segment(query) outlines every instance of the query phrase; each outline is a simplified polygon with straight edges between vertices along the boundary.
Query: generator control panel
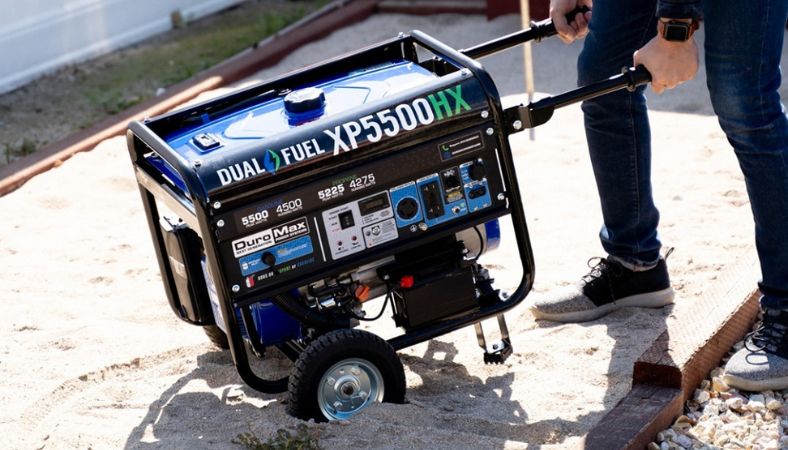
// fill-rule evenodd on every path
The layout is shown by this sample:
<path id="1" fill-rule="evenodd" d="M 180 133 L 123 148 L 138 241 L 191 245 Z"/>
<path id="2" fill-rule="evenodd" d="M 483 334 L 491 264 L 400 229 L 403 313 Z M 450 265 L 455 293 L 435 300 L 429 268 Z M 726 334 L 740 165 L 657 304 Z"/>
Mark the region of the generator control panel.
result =
<path id="1" fill-rule="evenodd" d="M 507 210 L 502 177 L 496 152 L 496 140 L 483 132 L 484 128 L 473 128 L 439 140 L 425 143 L 360 164 L 352 169 L 307 183 L 289 191 L 217 216 L 226 224 L 217 232 L 226 272 L 231 283 L 240 286 L 239 294 L 266 286 L 274 277 L 278 281 L 297 277 L 303 278 L 314 272 L 325 272 L 330 266 L 377 254 L 389 254 L 398 247 L 416 241 L 421 237 L 461 223 L 467 228 L 505 214 Z"/>

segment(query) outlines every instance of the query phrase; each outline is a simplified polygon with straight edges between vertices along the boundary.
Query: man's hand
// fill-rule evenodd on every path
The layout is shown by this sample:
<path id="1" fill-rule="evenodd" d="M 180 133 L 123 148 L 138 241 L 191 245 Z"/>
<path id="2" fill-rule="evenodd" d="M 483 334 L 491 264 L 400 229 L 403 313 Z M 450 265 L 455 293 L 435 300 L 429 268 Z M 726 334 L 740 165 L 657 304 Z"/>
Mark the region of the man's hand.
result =
<path id="1" fill-rule="evenodd" d="M 559 37 L 564 43 L 568 44 L 577 39 L 581 39 L 588 34 L 588 24 L 591 20 L 592 14 L 591 10 L 593 5 L 593 0 L 551 0 L 550 5 L 550 16 L 556 28 Z M 590 10 L 585 13 L 577 13 L 572 21 L 567 21 L 566 15 L 570 13 L 581 6 L 587 6 Z"/>
<path id="2" fill-rule="evenodd" d="M 684 82 L 694 78 L 698 69 L 698 49 L 693 37 L 683 42 L 673 42 L 665 40 L 662 36 L 661 22 L 658 34 L 642 48 L 634 53 L 634 62 L 635 66 L 642 64 L 648 69 L 652 76 L 651 88 L 654 92 L 660 94 L 666 89 L 672 89 Z"/>

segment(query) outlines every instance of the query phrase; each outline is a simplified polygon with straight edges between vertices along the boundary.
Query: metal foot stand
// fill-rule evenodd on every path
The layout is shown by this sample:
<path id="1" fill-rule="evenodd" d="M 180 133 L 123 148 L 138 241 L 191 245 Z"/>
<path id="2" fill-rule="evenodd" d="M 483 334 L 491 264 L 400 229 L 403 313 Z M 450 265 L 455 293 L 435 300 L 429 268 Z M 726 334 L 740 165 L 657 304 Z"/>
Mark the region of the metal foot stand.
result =
<path id="1" fill-rule="evenodd" d="M 483 359 L 485 364 L 503 364 L 506 360 L 513 352 L 508 330 L 504 314 L 497 314 L 497 319 L 500 331 L 501 340 L 493 342 L 488 345 L 486 340 L 481 321 L 474 324 L 479 345 L 484 351 Z"/>

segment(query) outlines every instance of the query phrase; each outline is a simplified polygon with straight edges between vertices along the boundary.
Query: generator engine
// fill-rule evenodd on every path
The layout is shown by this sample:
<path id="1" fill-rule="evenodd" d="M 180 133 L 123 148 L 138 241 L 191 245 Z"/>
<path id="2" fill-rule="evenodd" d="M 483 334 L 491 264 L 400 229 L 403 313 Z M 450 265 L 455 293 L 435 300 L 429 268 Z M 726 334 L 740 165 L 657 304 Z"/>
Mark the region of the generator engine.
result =
<path id="1" fill-rule="evenodd" d="M 479 306 L 479 284 L 489 285 L 487 272 L 476 261 L 482 254 L 497 247 L 500 234 L 497 218 L 509 212 L 499 155 L 499 137 L 492 133 L 489 101 L 481 83 L 466 70 L 440 76 L 428 67 L 400 58 L 386 63 L 357 68 L 325 81 L 265 90 L 238 104 L 210 108 L 200 114 L 166 116 L 146 124 L 186 164 L 202 189 L 223 201 L 207 201 L 210 236 L 216 240 L 219 271 L 207 270 L 204 246 L 196 236 L 199 224 L 168 225 L 164 235 L 178 234 L 178 239 L 166 238 L 169 255 L 168 266 L 173 275 L 184 274 L 185 267 L 194 286 L 177 288 L 179 311 L 211 311 L 219 328 L 226 332 L 216 285 L 226 285 L 236 302 L 269 306 L 252 310 L 260 325 L 271 320 L 260 315 L 280 313 L 270 298 L 275 291 L 286 292 L 293 302 L 329 317 L 343 317 L 352 321 L 365 320 L 362 303 L 380 296 L 388 298 L 397 324 L 408 331 Z M 156 170 L 154 176 L 167 182 L 163 187 L 188 203 L 196 196 L 185 178 L 164 155 L 154 151 L 143 154 L 143 162 Z M 261 344 L 277 344 L 300 334 L 297 320 Z M 205 298 L 211 301 L 211 308 L 205 308 Z"/>

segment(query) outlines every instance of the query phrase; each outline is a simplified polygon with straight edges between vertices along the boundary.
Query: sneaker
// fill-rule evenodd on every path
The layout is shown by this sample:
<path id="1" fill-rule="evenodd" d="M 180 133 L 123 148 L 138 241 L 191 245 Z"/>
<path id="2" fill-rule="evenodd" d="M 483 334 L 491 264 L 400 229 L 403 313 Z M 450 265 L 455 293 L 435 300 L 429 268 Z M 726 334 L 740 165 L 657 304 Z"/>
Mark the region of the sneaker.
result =
<path id="1" fill-rule="evenodd" d="M 615 260 L 608 258 L 592 258 L 589 262 L 590 272 L 582 278 L 578 284 L 535 301 L 530 308 L 536 319 L 549 320 L 567 323 L 594 320 L 615 310 L 626 307 L 637 307 L 658 308 L 673 302 L 674 292 L 670 285 L 669 277 L 665 260 L 660 258 L 656 267 L 643 271 L 632 271 Z"/>
<path id="2" fill-rule="evenodd" d="M 726 364 L 723 379 L 728 385 L 737 389 L 749 391 L 778 390 L 788 389 L 788 311 L 765 309 L 763 313 L 763 321 L 759 327 L 745 337 L 745 346 L 734 354 Z"/>

